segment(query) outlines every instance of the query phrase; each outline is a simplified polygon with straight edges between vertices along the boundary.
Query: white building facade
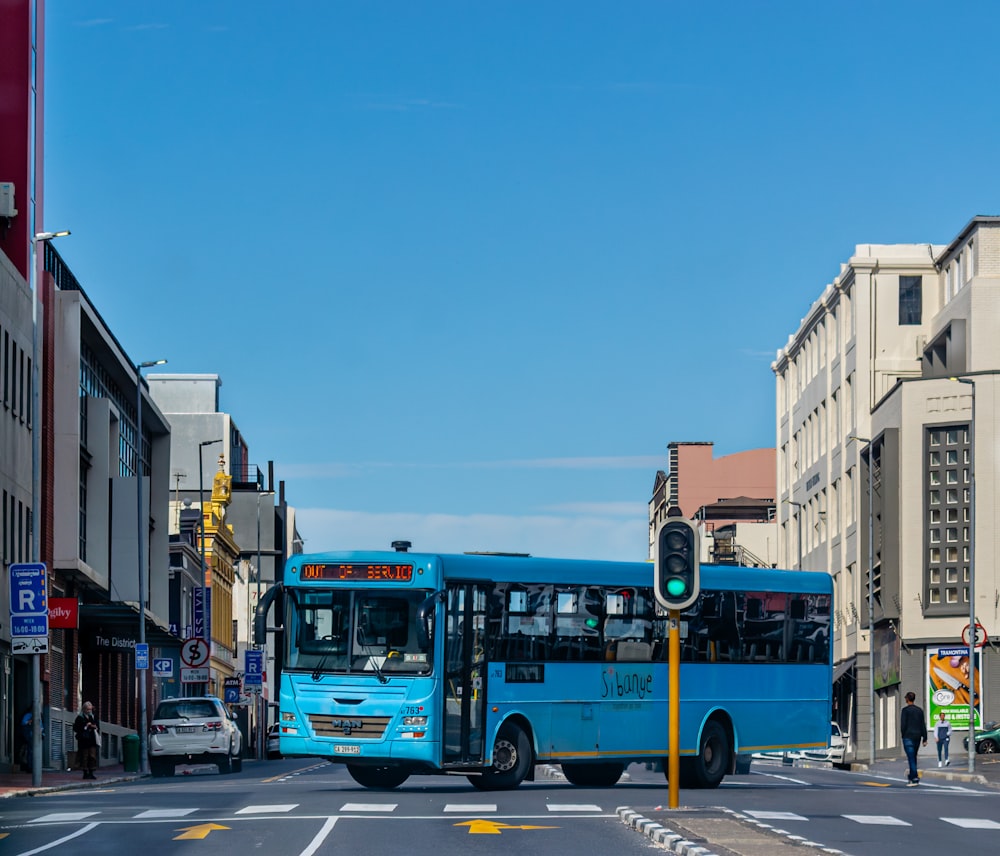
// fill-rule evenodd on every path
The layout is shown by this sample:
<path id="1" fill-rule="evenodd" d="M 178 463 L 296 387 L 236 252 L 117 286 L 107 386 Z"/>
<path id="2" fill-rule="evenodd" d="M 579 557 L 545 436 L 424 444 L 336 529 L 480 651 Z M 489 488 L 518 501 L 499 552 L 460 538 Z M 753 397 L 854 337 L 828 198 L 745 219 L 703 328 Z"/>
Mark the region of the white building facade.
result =
<path id="1" fill-rule="evenodd" d="M 968 696 L 957 650 L 970 616 L 970 579 L 975 578 L 976 619 L 991 637 L 1000 629 L 996 604 L 1000 601 L 996 551 L 996 473 L 1000 423 L 994 402 L 1000 351 L 1000 218 L 976 217 L 950 244 L 861 245 L 812 307 L 773 364 L 777 385 L 776 431 L 779 550 L 781 565 L 831 572 L 835 582 L 834 717 L 850 735 L 849 760 L 901 755 L 898 721 L 903 695 L 912 689 L 930 716 L 943 709 L 959 731 L 968 726 Z M 1000 704 L 1000 660 L 988 646 L 981 654 L 980 716 L 995 717 L 993 704 Z"/>

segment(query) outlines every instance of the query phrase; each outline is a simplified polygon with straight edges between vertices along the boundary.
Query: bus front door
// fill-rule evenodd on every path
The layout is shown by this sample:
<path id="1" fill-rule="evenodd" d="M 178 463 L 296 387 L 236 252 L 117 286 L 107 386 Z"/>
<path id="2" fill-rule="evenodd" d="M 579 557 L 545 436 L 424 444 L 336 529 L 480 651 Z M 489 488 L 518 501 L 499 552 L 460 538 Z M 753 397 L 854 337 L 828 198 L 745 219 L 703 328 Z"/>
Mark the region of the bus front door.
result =
<path id="1" fill-rule="evenodd" d="M 480 765 L 484 759 L 485 679 L 486 673 L 485 650 L 487 587 L 470 583 L 452 583 L 447 588 L 445 627 L 445 726 L 443 760 L 446 766 Z"/>

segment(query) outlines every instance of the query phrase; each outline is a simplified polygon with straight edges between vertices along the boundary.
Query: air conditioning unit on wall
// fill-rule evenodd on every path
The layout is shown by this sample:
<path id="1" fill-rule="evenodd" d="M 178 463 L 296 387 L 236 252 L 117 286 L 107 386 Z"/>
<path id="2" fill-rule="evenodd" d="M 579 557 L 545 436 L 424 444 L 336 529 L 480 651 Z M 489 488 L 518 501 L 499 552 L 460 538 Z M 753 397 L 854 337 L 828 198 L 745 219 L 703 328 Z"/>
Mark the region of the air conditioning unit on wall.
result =
<path id="1" fill-rule="evenodd" d="M 13 182 L 0 182 L 0 217 L 14 217 L 18 213 L 15 207 L 15 186 Z"/>

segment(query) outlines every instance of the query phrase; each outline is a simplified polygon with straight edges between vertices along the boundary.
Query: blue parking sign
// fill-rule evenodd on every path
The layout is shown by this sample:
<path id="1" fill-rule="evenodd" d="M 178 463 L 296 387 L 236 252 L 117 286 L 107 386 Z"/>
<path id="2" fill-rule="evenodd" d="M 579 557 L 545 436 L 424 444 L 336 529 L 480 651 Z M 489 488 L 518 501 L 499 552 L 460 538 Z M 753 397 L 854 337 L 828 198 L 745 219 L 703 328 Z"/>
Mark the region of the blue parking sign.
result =
<path id="1" fill-rule="evenodd" d="M 149 647 L 148 643 L 137 643 L 135 646 L 135 668 L 138 670 L 147 670 L 149 667 Z"/>

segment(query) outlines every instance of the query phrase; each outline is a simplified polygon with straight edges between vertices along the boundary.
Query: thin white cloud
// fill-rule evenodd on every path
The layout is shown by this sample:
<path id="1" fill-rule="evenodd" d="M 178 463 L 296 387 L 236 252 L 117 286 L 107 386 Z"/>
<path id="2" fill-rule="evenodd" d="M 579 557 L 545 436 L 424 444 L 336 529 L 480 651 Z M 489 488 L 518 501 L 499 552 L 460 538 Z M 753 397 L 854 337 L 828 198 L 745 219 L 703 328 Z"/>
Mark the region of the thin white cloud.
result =
<path id="1" fill-rule="evenodd" d="M 585 515 L 593 515 L 603 517 L 625 517 L 634 519 L 648 514 L 648 504 L 639 502 L 606 502 L 602 503 L 590 502 L 573 502 L 544 506 L 541 510 L 547 512 L 562 514 Z"/>
<path id="2" fill-rule="evenodd" d="M 493 469 L 542 469 L 565 470 L 645 470 L 663 468 L 666 456 L 608 456 L 595 457 L 549 458 L 437 463 L 376 461 L 282 464 L 282 475 L 287 478 L 307 479 L 356 477 L 368 471 L 380 469 L 454 469 L 458 470 Z"/>
<path id="3" fill-rule="evenodd" d="M 561 469 L 587 470 L 630 469 L 648 469 L 652 467 L 662 467 L 665 461 L 665 456 L 610 456 L 606 457 L 581 457 L 559 458 L 520 459 L 472 464 L 468 466 L 479 466 L 485 468 Z"/>
<path id="4" fill-rule="evenodd" d="M 169 25 L 164 23 L 148 23 L 144 24 L 141 24 L 129 26 L 125 28 L 128 31 L 141 31 L 160 30 L 169 28 Z"/>
<path id="5" fill-rule="evenodd" d="M 588 515 L 568 516 L 544 515 L 514 516 L 479 514 L 464 515 L 393 513 L 386 514 L 316 508 L 297 508 L 296 524 L 306 540 L 306 551 L 390 549 L 392 540 L 409 540 L 417 552 L 458 553 L 471 551 L 528 553 L 532 555 L 622 561 L 644 561 L 649 551 L 646 514 L 630 519 L 613 516 Z"/>

